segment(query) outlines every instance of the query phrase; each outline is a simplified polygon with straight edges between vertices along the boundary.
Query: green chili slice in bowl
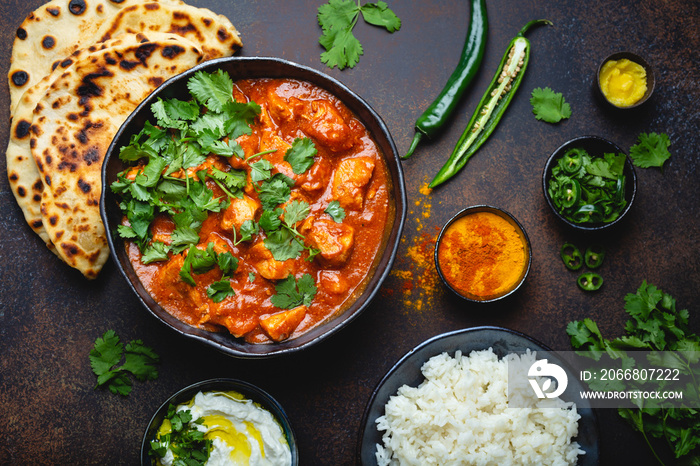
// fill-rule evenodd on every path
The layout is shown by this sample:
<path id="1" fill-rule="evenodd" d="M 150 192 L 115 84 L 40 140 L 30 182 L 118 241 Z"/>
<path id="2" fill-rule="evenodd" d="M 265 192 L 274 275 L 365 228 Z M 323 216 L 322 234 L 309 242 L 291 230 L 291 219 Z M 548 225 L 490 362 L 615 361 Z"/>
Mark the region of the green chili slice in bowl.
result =
<path id="1" fill-rule="evenodd" d="M 589 155 L 584 149 L 574 148 L 566 152 L 551 169 L 551 175 L 548 182 L 547 194 L 560 215 L 571 222 L 580 224 L 601 223 L 608 223 L 617 219 L 627 205 L 625 197 L 625 176 L 623 172 L 626 158 L 625 154 L 605 153 L 599 156 Z"/>

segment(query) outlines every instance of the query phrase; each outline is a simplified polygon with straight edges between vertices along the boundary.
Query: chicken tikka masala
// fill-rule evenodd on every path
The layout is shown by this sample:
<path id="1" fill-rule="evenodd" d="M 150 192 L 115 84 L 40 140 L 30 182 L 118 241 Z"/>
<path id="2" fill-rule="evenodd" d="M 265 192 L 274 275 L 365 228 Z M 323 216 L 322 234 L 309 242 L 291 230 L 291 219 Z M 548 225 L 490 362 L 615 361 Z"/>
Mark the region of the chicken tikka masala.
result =
<path id="1" fill-rule="evenodd" d="M 226 73 L 197 73 L 188 82 L 192 100 L 160 99 L 151 106 L 157 123 L 149 123 L 122 149 L 119 157 L 130 165 L 111 187 L 120 195 L 124 219 L 119 229 L 133 267 L 148 292 L 167 312 L 190 325 L 210 330 L 224 330 L 251 343 L 264 343 L 296 337 L 346 309 L 361 292 L 380 251 L 390 213 L 390 180 L 382 153 L 361 121 L 336 97 L 309 82 L 289 79 L 250 79 L 233 82 Z"/>

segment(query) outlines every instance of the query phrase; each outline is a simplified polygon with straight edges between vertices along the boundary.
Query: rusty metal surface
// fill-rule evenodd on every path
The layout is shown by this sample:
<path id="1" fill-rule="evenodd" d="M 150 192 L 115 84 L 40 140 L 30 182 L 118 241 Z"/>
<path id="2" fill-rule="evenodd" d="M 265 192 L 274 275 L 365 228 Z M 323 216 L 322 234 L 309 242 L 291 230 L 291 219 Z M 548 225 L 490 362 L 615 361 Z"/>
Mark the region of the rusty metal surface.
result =
<path id="1" fill-rule="evenodd" d="M 0 464 L 136 464 L 143 432 L 153 412 L 167 396 L 187 384 L 213 377 L 237 377 L 266 389 L 284 406 L 296 431 L 302 464 L 353 464 L 361 415 L 375 385 L 401 356 L 424 340 L 442 332 L 479 325 L 501 325 L 527 334 L 558 350 L 570 349 L 565 330 L 568 321 L 591 316 L 609 338 L 622 334 L 624 295 L 637 289 L 644 279 L 675 296 L 680 307 L 691 309 L 691 327 L 699 332 L 700 234 L 700 193 L 697 163 L 700 89 L 698 3 L 690 1 L 512 1 L 488 0 L 489 40 L 481 70 L 454 117 L 438 139 L 422 145 L 404 165 L 410 211 L 394 270 L 371 307 L 343 331 L 319 346 L 294 356 L 261 361 L 238 361 L 174 335 L 142 310 L 111 261 L 97 280 L 89 282 L 57 261 L 24 222 L 4 175 L 0 181 L 0 262 Z M 416 117 L 438 93 L 460 55 L 470 10 L 463 0 L 387 1 L 403 22 L 401 30 L 392 35 L 360 22 L 354 30 L 366 50 L 355 69 L 329 71 L 320 61 L 319 30 L 314 13 L 321 1 L 191 0 L 195 4 L 228 16 L 243 34 L 242 56 L 279 56 L 329 73 L 363 96 L 385 120 L 401 152 L 408 148 Z M 586 134 L 604 136 L 627 150 L 640 132 L 667 132 L 673 156 L 664 169 L 638 169 L 638 197 L 629 218 L 616 230 L 596 238 L 575 235 L 556 222 L 545 203 L 541 186 L 541 173 L 547 156 L 567 139 Z M 462 207 L 485 203 L 508 210 L 523 224 L 532 241 L 533 265 L 525 286 L 508 301 L 486 307 L 463 303 L 441 286 L 431 264 L 432 242 L 442 224 Z M 532 58 L 520 90 L 493 136 L 453 181 L 428 195 L 420 191 L 450 152 L 511 38 L 527 20 L 548 17 L 556 26 L 531 30 Z M 158 380 L 135 384 L 133 393 L 125 399 L 97 389 L 87 358 L 96 337 L 112 328 L 125 340 L 141 338 L 163 357 Z M 621 50 L 637 51 L 655 66 L 658 81 L 652 100 L 633 113 L 611 112 L 597 101 L 591 88 L 594 70 L 607 54 Z M 596 239 L 609 251 L 601 272 L 607 283 L 595 294 L 582 294 L 559 260 L 558 249 L 566 239 L 585 244 Z M 619 419 L 614 410 L 600 411 L 602 464 L 652 464 L 643 439 Z M 563 93 L 573 109 L 572 118 L 555 126 L 536 121 L 527 102 L 532 88 L 547 86 Z M 6 0 L 0 6 L 0 71 L 6 76 L 14 32 L 26 14 L 43 3 L 39 0 Z M 5 84 L 0 88 L 0 108 L 7 121 L 9 97 Z M 0 126 L 0 146 L 6 147 L 9 124 Z"/>

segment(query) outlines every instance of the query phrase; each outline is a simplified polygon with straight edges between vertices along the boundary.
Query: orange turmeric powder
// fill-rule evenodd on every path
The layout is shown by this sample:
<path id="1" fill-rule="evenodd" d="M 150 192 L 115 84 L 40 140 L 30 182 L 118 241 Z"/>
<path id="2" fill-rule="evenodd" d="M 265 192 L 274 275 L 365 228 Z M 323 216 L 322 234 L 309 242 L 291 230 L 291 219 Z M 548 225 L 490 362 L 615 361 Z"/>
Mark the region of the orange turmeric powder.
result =
<path id="1" fill-rule="evenodd" d="M 506 219 L 492 212 L 482 211 L 465 215 L 454 222 L 447 228 L 438 246 L 438 260 L 441 273 L 447 282 L 462 295 L 473 300 L 483 301 L 499 297 L 513 290 L 521 281 L 527 263 L 528 255 L 527 246 L 521 230 Z"/>

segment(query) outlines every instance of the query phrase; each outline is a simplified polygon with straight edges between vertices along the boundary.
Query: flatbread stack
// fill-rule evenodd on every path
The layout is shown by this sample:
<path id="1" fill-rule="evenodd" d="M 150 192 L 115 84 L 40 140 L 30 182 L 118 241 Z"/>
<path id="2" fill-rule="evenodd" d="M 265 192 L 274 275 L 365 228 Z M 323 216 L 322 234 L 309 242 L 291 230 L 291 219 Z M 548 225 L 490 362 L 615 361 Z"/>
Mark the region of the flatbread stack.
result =
<path id="1" fill-rule="evenodd" d="M 177 0 L 144 1 L 130 0 L 53 0 L 28 15 L 17 31 L 8 78 L 10 90 L 12 123 L 7 153 L 7 169 L 11 187 L 29 225 L 58 257 L 90 278 L 96 277 L 110 254 L 99 212 L 99 200 L 101 193 L 101 168 L 107 148 L 120 126 L 141 101 L 165 80 L 206 60 L 233 55 L 242 45 L 238 32 L 228 19 L 207 9 L 193 7 Z"/>

